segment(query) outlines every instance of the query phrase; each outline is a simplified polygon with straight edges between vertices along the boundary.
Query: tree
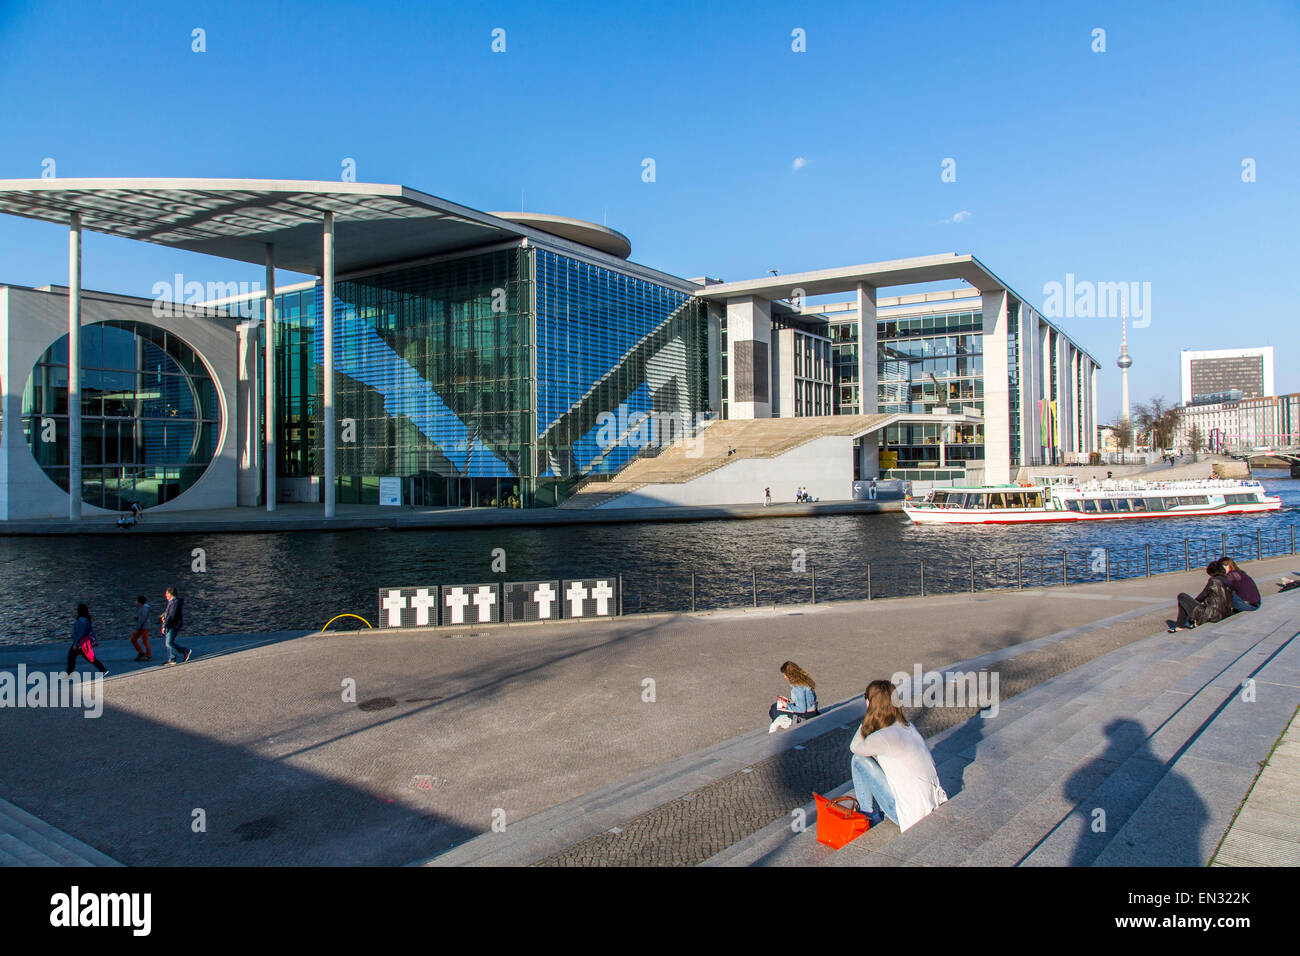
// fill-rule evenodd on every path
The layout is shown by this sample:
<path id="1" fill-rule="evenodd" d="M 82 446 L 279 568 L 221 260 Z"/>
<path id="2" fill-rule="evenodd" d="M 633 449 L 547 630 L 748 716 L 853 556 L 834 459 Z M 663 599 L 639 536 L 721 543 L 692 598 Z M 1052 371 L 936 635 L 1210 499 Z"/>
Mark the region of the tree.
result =
<path id="1" fill-rule="evenodd" d="M 1106 426 L 1113 432 L 1123 462 L 1126 453 L 1132 446 L 1134 431 L 1132 422 L 1120 414 Z"/>
<path id="2" fill-rule="evenodd" d="M 1163 397 L 1156 396 L 1146 403 L 1139 403 L 1134 410 L 1134 423 L 1138 434 L 1144 436 L 1150 445 L 1164 449 L 1171 447 L 1181 416 L 1181 408 L 1169 405 Z"/>
<path id="3" fill-rule="evenodd" d="M 1189 447 L 1193 454 L 1193 462 L 1199 461 L 1198 453 L 1205 448 L 1205 442 L 1204 437 L 1198 425 L 1193 425 L 1189 435 Z"/>

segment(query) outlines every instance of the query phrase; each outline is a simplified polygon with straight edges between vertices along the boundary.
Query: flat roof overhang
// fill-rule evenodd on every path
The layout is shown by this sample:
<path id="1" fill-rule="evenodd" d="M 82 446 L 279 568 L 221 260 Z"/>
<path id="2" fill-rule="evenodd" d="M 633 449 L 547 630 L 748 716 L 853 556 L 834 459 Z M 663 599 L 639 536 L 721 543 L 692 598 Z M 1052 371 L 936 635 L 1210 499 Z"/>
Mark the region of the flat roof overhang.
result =
<path id="1" fill-rule="evenodd" d="M 723 300 L 747 296 L 770 300 L 789 299 L 795 289 L 801 289 L 804 297 L 853 292 L 859 283 L 878 288 L 957 280 L 964 280 L 981 293 L 1002 291 L 1008 287 L 972 255 L 947 253 L 866 264 L 709 285 L 700 289 L 695 295 L 708 300 Z"/>
<path id="2" fill-rule="evenodd" d="M 503 241 L 538 236 L 534 230 L 403 186 L 360 183 L 264 180 L 167 179 L 68 179 L 0 181 L 0 212 L 65 225 L 78 212 L 85 230 L 256 264 L 265 264 L 267 243 L 273 244 L 276 267 L 316 276 L 322 273 L 322 220 L 327 211 L 335 214 L 335 268 L 342 273 Z"/>

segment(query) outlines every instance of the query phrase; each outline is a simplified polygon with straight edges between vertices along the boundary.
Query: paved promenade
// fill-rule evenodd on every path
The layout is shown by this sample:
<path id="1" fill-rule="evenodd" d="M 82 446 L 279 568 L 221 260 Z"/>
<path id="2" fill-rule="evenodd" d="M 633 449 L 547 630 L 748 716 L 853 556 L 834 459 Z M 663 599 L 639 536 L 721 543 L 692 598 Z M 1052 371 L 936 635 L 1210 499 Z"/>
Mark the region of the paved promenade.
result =
<path id="1" fill-rule="evenodd" d="M 796 769 L 803 757 L 843 774 L 843 757 L 812 738 L 765 734 L 767 706 L 785 688 L 775 668 L 792 657 L 817 677 L 822 701 L 853 701 L 870 678 L 993 656 L 1025 659 L 1024 681 L 1132 644 L 1161 629 L 1175 591 L 1198 587 L 1202 575 L 1194 573 L 1065 588 L 682 615 L 649 615 L 606 622 L 418 631 L 249 636 L 241 650 L 228 638 L 193 638 L 198 657 L 176 668 L 132 666 L 129 645 L 100 645 L 114 673 L 106 682 L 104 716 L 91 720 L 70 709 L 20 709 L 0 719 L 0 797 L 120 863 L 131 864 L 400 864 L 491 847 L 483 862 L 539 862 L 710 785 L 777 756 Z M 558 838 L 543 846 L 533 838 L 548 815 L 602 790 L 611 794 L 607 807 L 550 827 Z M 58 666 L 66 648 L 6 649 L 0 666 Z M 772 822 L 755 798 L 755 811 L 725 834 L 734 845 Z M 1294 569 L 1289 557 L 1249 565 L 1259 580 Z M 694 862 L 705 849 L 678 842 L 678 862 Z M 788 813 L 789 778 L 769 777 Z"/>
<path id="2" fill-rule="evenodd" d="M 273 513 L 258 507 L 184 511 L 149 511 L 132 530 L 118 529 L 115 515 L 88 515 L 78 522 L 57 518 L 0 522 L 0 536 L 113 534 L 244 533 L 335 530 L 518 527 L 632 523 L 646 521 L 695 521 L 800 517 L 819 515 L 882 513 L 901 510 L 901 500 L 887 501 L 839 501 L 805 504 L 778 501 L 769 507 L 761 504 L 701 507 L 695 506 L 577 510 L 546 508 L 531 509 L 382 507 L 375 505 L 339 505 L 334 518 L 325 519 L 321 504 L 280 504 Z"/>

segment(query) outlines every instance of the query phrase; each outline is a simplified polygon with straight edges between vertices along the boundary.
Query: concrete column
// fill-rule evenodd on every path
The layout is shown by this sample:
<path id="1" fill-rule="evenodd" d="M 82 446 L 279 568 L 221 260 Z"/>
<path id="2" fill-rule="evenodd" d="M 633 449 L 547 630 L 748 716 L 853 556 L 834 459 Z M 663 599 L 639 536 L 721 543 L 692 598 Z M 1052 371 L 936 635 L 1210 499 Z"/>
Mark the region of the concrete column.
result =
<path id="1" fill-rule="evenodd" d="M 334 344 L 333 311 L 334 285 L 334 214 L 327 211 L 324 216 L 322 270 L 323 396 L 324 442 L 323 492 L 324 517 L 334 517 L 336 500 L 335 471 L 336 430 L 334 400 Z"/>
<path id="2" fill-rule="evenodd" d="M 985 480 L 991 483 L 1011 482 L 1010 453 L 1008 363 L 1008 296 L 1006 290 L 982 293 L 984 393 Z"/>
<path id="3" fill-rule="evenodd" d="M 69 251 L 69 327 L 68 358 L 69 362 L 68 385 L 69 497 L 69 520 L 79 520 L 82 516 L 82 434 L 80 384 L 81 364 L 80 341 L 81 313 L 81 218 L 79 213 L 73 212 L 70 217 Z"/>
<path id="4" fill-rule="evenodd" d="M 858 326 L 858 375 L 860 394 L 860 414 L 875 414 L 879 412 L 877 353 L 877 291 L 875 287 L 862 283 L 857 283 Z"/>
<path id="5" fill-rule="evenodd" d="M 256 506 L 261 483 L 259 464 L 261 437 L 258 426 L 259 405 L 257 399 L 259 374 L 258 363 L 258 345 L 259 331 L 256 323 L 247 320 L 236 327 L 238 341 L 237 388 L 237 417 L 239 440 L 237 483 L 237 505 L 242 506 Z"/>
<path id="6" fill-rule="evenodd" d="M 265 505 L 268 512 L 276 510 L 278 453 L 275 415 L 276 409 L 275 344 L 275 285 L 274 246 L 268 242 L 266 246 L 266 268 L 264 293 L 263 342 L 265 353 L 264 389 L 265 439 L 264 468 L 265 478 Z"/>
<path id="7" fill-rule="evenodd" d="M 729 417 L 733 419 L 771 418 L 771 302 L 751 296 L 745 296 L 727 301 Z"/>

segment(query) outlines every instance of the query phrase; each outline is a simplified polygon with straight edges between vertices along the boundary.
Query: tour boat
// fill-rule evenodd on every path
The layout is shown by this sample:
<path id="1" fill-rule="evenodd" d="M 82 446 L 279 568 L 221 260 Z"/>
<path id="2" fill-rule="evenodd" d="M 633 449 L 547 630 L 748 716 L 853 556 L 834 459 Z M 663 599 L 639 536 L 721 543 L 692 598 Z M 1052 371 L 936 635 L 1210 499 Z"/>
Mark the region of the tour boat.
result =
<path id="1" fill-rule="evenodd" d="M 984 524 L 1166 518 L 1257 513 L 1280 509 L 1280 498 L 1269 496 L 1259 482 L 1215 479 L 1171 481 L 1094 480 L 1081 484 L 1069 476 L 1040 477 L 1032 484 L 965 487 L 932 490 L 922 498 L 908 498 L 903 504 L 903 511 L 916 523 Z"/>

